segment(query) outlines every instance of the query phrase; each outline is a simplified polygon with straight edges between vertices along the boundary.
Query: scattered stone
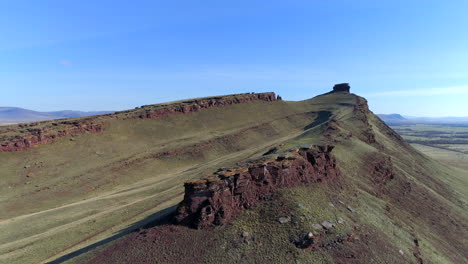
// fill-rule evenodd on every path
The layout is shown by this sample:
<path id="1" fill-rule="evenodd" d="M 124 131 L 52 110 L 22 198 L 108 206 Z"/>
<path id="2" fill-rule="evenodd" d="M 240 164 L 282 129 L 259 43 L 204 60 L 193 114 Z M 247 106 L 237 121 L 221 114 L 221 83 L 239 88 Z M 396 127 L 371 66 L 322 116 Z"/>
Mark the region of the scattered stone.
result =
<path id="1" fill-rule="evenodd" d="M 328 230 L 332 229 L 335 225 L 329 222 L 329 221 L 325 221 L 321 223 L 322 227 L 327 230 Z"/>
<path id="2" fill-rule="evenodd" d="M 300 209 L 305 210 L 307 209 L 303 204 L 299 203 L 298 206 Z"/>
<path id="3" fill-rule="evenodd" d="M 345 220 L 341 218 L 340 219 L 339 217 L 337 222 L 340 224 L 344 224 L 345 222 Z"/>
<path id="4" fill-rule="evenodd" d="M 289 216 L 285 217 L 281 217 L 277 220 L 282 224 L 285 224 L 290 222 L 291 221 L 291 217 Z"/>
<path id="5" fill-rule="evenodd" d="M 314 234 L 311 232 L 310 231 L 307 235 L 308 240 L 309 239 L 313 239 L 314 238 Z"/>
<path id="6" fill-rule="evenodd" d="M 70 138 L 70 141 L 77 141 L 73 138 Z"/>
<path id="7" fill-rule="evenodd" d="M 26 169 L 31 167 L 31 165 L 25 165 L 24 168 Z"/>
<path id="8" fill-rule="evenodd" d="M 404 255 L 404 251 L 400 249 L 399 252 L 402 256 Z"/>
<path id="9" fill-rule="evenodd" d="M 241 235 L 244 239 L 249 238 L 250 234 L 247 232 L 246 231 L 242 232 L 242 235 Z"/>
<path id="10" fill-rule="evenodd" d="M 341 205 L 345 205 L 345 203 L 343 201 L 339 200 L 338 201 Z"/>
<path id="11" fill-rule="evenodd" d="M 350 212 L 354 213 L 355 212 L 354 208 L 350 207 L 352 206 L 347 206 L 347 208 Z"/>
<path id="12" fill-rule="evenodd" d="M 29 173 L 25 176 L 27 177 L 28 177 L 28 178 L 33 176 L 33 173 Z"/>
<path id="13" fill-rule="evenodd" d="M 335 205 L 334 204 L 330 202 L 329 204 L 331 208 L 332 206 L 334 209 Z"/>
<path id="14" fill-rule="evenodd" d="M 323 230 L 323 228 L 321 224 L 318 224 L 316 223 L 312 225 L 312 228 L 315 230 Z"/>

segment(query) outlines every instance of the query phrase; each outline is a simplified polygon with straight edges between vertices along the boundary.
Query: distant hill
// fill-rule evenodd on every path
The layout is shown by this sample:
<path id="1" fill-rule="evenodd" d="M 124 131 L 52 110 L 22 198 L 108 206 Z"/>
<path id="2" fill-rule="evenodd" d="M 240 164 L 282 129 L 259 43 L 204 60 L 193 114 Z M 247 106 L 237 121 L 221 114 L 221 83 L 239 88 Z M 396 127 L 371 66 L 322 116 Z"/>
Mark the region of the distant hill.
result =
<path id="1" fill-rule="evenodd" d="M 386 123 L 390 125 L 411 124 L 464 124 L 468 124 L 468 117 L 425 117 L 407 116 L 403 116 L 399 114 L 378 114 L 378 117 L 382 119 Z"/>
<path id="2" fill-rule="evenodd" d="M 385 123 L 390 124 L 396 124 L 407 123 L 412 122 L 399 114 L 378 114 L 378 117 L 382 119 Z"/>
<path id="3" fill-rule="evenodd" d="M 436 123 L 454 124 L 461 123 L 468 123 L 468 117 L 419 117 L 409 116 L 405 116 L 406 119 L 411 120 L 415 122 Z"/>
<path id="4" fill-rule="evenodd" d="M 22 108 L 14 107 L 0 107 L 0 124 L 9 124 L 31 122 L 49 120 L 67 118 L 81 117 L 88 116 L 105 114 L 115 112 L 113 111 L 93 111 L 89 112 L 81 111 L 66 110 L 49 112 L 42 112 L 30 110 Z"/>

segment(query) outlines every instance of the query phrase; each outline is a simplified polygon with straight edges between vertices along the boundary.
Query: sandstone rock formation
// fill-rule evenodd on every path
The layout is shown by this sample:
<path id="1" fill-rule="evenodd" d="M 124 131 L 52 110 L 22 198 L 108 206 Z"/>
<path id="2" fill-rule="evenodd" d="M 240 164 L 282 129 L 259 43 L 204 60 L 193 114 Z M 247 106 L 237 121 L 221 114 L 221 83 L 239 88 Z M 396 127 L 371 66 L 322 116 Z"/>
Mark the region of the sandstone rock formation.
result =
<path id="1" fill-rule="evenodd" d="M 49 126 L 44 126 L 40 128 L 30 127 L 32 128 L 27 128 L 19 134 L 10 137 L 6 136 L 0 137 L 0 152 L 5 152 L 18 151 L 26 149 L 36 145 L 40 145 L 50 143 L 61 137 L 88 132 L 96 133 L 103 131 L 103 125 L 94 121 L 89 118 L 78 121 L 64 121 L 57 123 L 53 123 Z"/>
<path id="2" fill-rule="evenodd" d="M 143 118 L 154 119 L 170 115 L 191 113 L 192 112 L 197 112 L 203 109 L 211 108 L 216 107 L 223 107 L 231 105 L 240 104 L 246 103 L 254 101 L 265 101 L 269 102 L 278 100 L 275 93 L 259 93 L 243 94 L 208 98 L 191 100 L 192 101 L 185 101 L 181 103 L 172 104 L 168 105 L 163 105 L 162 107 L 152 106 L 144 106 L 140 109 L 145 111 L 138 114 L 138 118 Z M 126 118 L 134 118 L 136 115 L 131 115 Z"/>
<path id="3" fill-rule="evenodd" d="M 338 84 L 334 85 L 333 90 L 333 92 L 344 92 L 349 93 L 350 91 L 350 87 L 349 83 L 340 83 L 342 84 Z"/>
<path id="4" fill-rule="evenodd" d="M 250 163 L 246 167 L 230 170 L 222 170 L 203 180 L 186 182 L 184 199 L 179 205 L 175 219 L 176 223 L 198 228 L 205 228 L 228 223 L 232 218 L 243 210 L 251 207 L 262 200 L 268 199 L 278 188 L 290 187 L 312 183 L 319 183 L 336 179 L 340 174 L 334 157 L 331 153 L 333 146 L 314 146 L 310 148 L 303 148 L 293 151 L 287 155 L 281 155 L 274 159 Z"/>

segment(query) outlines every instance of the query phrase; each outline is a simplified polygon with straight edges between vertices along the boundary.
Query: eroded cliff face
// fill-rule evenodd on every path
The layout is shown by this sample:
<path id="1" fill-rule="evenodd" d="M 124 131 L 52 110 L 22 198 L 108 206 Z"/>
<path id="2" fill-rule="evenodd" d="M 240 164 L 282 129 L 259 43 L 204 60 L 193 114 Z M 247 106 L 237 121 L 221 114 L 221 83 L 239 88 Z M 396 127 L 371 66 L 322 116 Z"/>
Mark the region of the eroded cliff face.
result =
<path id="1" fill-rule="evenodd" d="M 0 152 L 8 152 L 24 150 L 37 145 L 47 144 L 55 141 L 57 139 L 69 135 L 79 134 L 87 132 L 95 133 L 103 131 L 103 124 L 95 122 L 91 119 L 84 119 L 79 121 L 64 121 L 57 123 L 51 123 L 51 125 L 38 128 L 33 126 L 24 130 L 21 134 L 8 137 L 8 136 L 0 138 Z M 25 126 L 24 124 L 19 126 Z"/>
<path id="2" fill-rule="evenodd" d="M 160 108 L 148 107 L 142 106 L 143 112 L 136 115 L 130 116 L 128 117 L 131 118 L 137 117 L 142 118 L 154 119 L 166 116 L 178 114 L 184 114 L 193 112 L 197 112 L 203 109 L 211 108 L 216 107 L 224 107 L 237 104 L 241 104 L 256 101 L 265 101 L 269 102 L 278 100 L 275 93 L 261 93 L 257 94 L 251 93 L 253 94 L 246 94 L 229 96 L 217 97 L 202 99 L 187 101 L 181 103 L 170 105 L 164 106 Z"/>
<path id="3" fill-rule="evenodd" d="M 276 189 L 316 183 L 332 181 L 340 176 L 340 172 L 336 165 L 336 161 L 331 152 L 334 146 L 314 146 L 310 148 L 302 148 L 277 157 L 259 162 L 253 162 L 241 168 L 229 170 L 221 170 L 204 180 L 185 182 L 185 198 L 179 205 L 175 219 L 176 223 L 200 229 L 228 223 L 235 216 L 243 210 L 251 207 L 260 201 L 270 198 Z"/>
<path id="4" fill-rule="evenodd" d="M 360 139 L 369 144 L 372 144 L 377 143 L 375 137 L 371 124 L 369 123 L 368 114 L 370 113 L 368 105 L 367 100 L 361 97 L 356 97 L 356 103 L 354 107 L 353 112 L 355 118 L 363 123 L 365 127 L 363 131 L 359 136 Z"/>
<path id="5" fill-rule="evenodd" d="M 76 119 L 72 121 L 62 120 L 47 121 L 24 124 L 0 128 L 0 152 L 5 152 L 20 151 L 38 145 L 47 144 L 67 135 L 81 134 L 86 132 L 95 133 L 102 132 L 105 128 L 106 121 L 113 119 L 135 119 L 139 118 L 148 119 L 156 119 L 173 115 L 194 113 L 206 109 L 216 107 L 225 107 L 238 104 L 242 104 L 257 101 L 263 101 L 270 102 L 279 100 L 274 93 L 250 93 L 198 99 L 168 104 L 152 105 L 145 106 L 132 110 L 99 116 Z"/>

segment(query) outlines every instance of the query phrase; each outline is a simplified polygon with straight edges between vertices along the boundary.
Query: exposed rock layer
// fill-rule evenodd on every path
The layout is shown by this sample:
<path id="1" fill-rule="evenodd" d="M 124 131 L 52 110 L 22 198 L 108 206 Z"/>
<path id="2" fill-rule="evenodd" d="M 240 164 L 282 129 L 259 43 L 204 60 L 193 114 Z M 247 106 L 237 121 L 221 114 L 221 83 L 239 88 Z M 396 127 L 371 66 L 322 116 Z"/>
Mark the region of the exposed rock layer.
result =
<path id="1" fill-rule="evenodd" d="M 185 198 L 179 205 L 175 219 L 177 223 L 197 228 L 205 228 L 225 224 L 244 209 L 250 208 L 258 202 L 269 198 L 279 188 L 298 186 L 310 183 L 316 183 L 334 180 L 340 175 L 335 159 L 331 152 L 334 146 L 315 146 L 311 148 L 303 148 L 273 159 L 249 164 L 245 167 L 232 170 L 221 170 L 204 180 L 185 182 Z"/>
<path id="2" fill-rule="evenodd" d="M 240 94 L 197 99 L 175 103 L 143 106 L 137 109 L 99 116 L 76 119 L 72 121 L 64 120 L 47 121 L 11 126 L 0 129 L 0 152 L 10 152 L 23 150 L 37 145 L 48 144 L 64 136 L 89 132 L 96 133 L 104 130 L 106 121 L 110 119 L 132 119 L 136 118 L 151 119 L 156 119 L 173 115 L 186 114 L 214 107 L 221 107 L 258 101 L 265 101 L 269 102 L 279 100 L 274 93 L 249 93 L 247 94 Z"/>
<path id="3" fill-rule="evenodd" d="M 8 152 L 24 150 L 34 146 L 50 143 L 61 137 L 69 135 L 79 134 L 87 132 L 91 132 L 95 133 L 103 131 L 103 125 L 99 123 L 95 122 L 91 119 L 83 119 L 83 120 L 71 122 L 72 121 L 65 121 L 58 123 L 52 123 L 51 127 L 47 126 L 40 128 L 27 128 L 22 134 L 9 137 L 1 138 L 0 145 L 0 152 Z"/>
<path id="4" fill-rule="evenodd" d="M 253 93 L 251 94 L 246 94 L 229 96 L 217 97 L 201 99 L 197 99 L 189 101 L 185 101 L 181 103 L 168 105 L 159 108 L 149 107 L 143 106 L 144 112 L 138 115 L 139 118 L 145 118 L 154 119 L 170 115 L 179 114 L 183 114 L 187 113 L 201 111 L 199 110 L 215 107 L 223 107 L 231 105 L 240 104 L 246 103 L 254 101 L 276 101 L 277 99 L 275 93 L 259 93 L 257 94 Z"/>

